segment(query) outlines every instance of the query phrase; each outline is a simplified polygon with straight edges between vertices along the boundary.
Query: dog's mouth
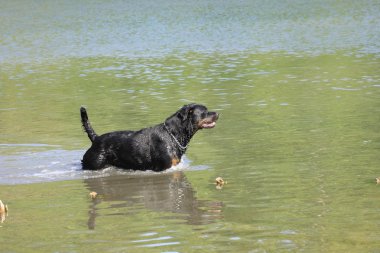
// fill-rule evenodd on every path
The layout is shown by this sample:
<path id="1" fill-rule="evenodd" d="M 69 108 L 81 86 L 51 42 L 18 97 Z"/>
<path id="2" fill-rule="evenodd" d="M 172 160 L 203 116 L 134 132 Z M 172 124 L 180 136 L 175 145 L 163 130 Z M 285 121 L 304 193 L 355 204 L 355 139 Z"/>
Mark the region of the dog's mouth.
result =
<path id="1" fill-rule="evenodd" d="M 199 126 L 202 128 L 206 128 L 206 129 L 215 127 L 216 123 L 217 122 L 204 122 Z"/>
<path id="2" fill-rule="evenodd" d="M 217 113 L 213 113 L 213 115 L 211 115 L 211 116 L 204 119 L 199 122 L 199 127 L 202 129 L 208 129 L 212 128 L 216 126 L 216 122 L 219 116 L 219 114 Z"/>

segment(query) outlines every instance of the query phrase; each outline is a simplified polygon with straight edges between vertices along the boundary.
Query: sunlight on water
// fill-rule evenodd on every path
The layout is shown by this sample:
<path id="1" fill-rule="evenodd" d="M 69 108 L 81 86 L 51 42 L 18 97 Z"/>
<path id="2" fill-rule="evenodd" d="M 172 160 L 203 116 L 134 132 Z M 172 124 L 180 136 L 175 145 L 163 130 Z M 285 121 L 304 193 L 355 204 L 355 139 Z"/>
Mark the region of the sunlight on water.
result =
<path id="1" fill-rule="evenodd" d="M 268 1 L 264 2 L 244 0 L 237 2 L 211 0 L 194 2 L 178 1 L 174 4 L 170 1 L 157 2 L 146 0 L 136 3 L 113 1 L 101 2 L 83 1 L 47 2 L 43 4 L 33 1 L 17 1 L 3 2 L 0 20 L 3 25 L 1 29 L 0 62 L 17 62 L 42 61 L 53 58 L 108 56 L 112 55 L 132 57 L 145 57 L 160 56 L 176 52 L 192 51 L 203 52 L 235 52 L 242 51 L 265 52 L 276 51 L 320 53 L 330 53 L 336 50 L 354 48 L 366 53 L 379 53 L 379 37 L 380 31 L 378 10 L 379 6 L 377 1 L 347 1 L 343 2 L 329 1 Z"/>
<path id="2" fill-rule="evenodd" d="M 81 1 L 47 2 L 18 0 L 2 2 L 0 13 L 0 198 L 10 209 L 1 226 L 3 243 L 0 248 L 6 252 L 263 252 L 377 252 L 380 246 L 378 233 L 380 204 L 375 178 L 380 176 L 379 163 L 380 80 L 379 35 L 380 5 L 375 1 L 223 1 L 169 2 Z M 92 125 L 98 134 L 125 129 L 135 130 L 161 123 L 183 105 L 192 102 L 202 103 L 221 114 L 215 128 L 201 131 L 195 135 L 181 164 L 162 173 L 126 171 L 114 168 L 94 172 L 81 170 L 81 159 L 90 142 L 80 126 L 79 106 L 86 106 Z M 222 177 L 226 183 L 220 188 L 215 183 L 216 177 Z M 91 198 L 89 192 L 97 192 L 97 197 Z"/>

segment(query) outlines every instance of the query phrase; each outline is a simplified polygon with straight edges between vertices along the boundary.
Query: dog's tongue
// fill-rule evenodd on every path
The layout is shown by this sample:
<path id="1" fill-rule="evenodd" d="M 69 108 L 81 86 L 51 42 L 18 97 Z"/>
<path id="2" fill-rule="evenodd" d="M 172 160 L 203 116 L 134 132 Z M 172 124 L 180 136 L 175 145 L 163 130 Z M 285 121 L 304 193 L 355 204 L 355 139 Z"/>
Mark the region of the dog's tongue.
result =
<path id="1" fill-rule="evenodd" d="M 212 122 L 208 123 L 204 123 L 202 124 L 202 128 L 211 128 L 215 127 L 216 123 L 217 122 Z"/>

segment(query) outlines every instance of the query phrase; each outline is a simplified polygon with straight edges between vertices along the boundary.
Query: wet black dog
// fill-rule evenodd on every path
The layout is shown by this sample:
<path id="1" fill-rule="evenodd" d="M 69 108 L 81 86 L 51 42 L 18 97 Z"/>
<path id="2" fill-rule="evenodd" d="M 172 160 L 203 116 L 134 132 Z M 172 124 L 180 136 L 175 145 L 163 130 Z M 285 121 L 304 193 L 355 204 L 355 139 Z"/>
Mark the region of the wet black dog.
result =
<path id="1" fill-rule="evenodd" d="M 190 104 L 184 106 L 178 111 L 164 121 L 165 122 L 149 128 L 145 128 L 138 131 L 119 131 L 107 133 L 99 136 L 93 130 L 88 120 L 86 109 L 82 107 L 80 108 L 82 124 L 92 143 L 92 145 L 85 154 L 82 161 L 83 169 L 92 170 L 101 169 L 108 166 L 115 166 L 126 169 L 162 171 L 176 165 L 180 162 L 182 156 L 185 152 L 192 137 L 198 130 L 206 128 L 213 128 L 219 116 L 217 112 L 209 112 L 205 106 L 197 104 Z"/>

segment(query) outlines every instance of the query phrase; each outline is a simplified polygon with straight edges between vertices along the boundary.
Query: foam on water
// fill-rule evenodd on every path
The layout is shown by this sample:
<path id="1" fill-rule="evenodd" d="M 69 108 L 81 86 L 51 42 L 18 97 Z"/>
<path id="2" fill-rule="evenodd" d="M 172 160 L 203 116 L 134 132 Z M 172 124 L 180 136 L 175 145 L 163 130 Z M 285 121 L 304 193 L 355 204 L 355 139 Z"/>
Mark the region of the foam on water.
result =
<path id="1" fill-rule="evenodd" d="M 68 150 L 57 149 L 53 150 L 20 152 L 16 154 L 0 156 L 0 184 L 22 184 L 54 181 L 69 180 L 92 178 L 116 175 L 140 175 L 155 173 L 151 171 L 139 171 L 125 170 L 114 167 L 109 167 L 99 171 L 83 171 L 81 167 L 81 159 L 85 151 L 83 150 Z M 207 169 L 209 167 L 203 165 L 190 168 L 190 161 L 187 157 L 183 157 L 181 163 L 161 173 L 166 173 L 175 171 L 188 169 L 197 170 Z M 23 144 L 21 145 L 17 144 L 17 146 L 25 147 L 29 147 L 32 145 Z M 39 144 L 38 147 L 46 147 L 46 145 Z M 7 147 L 12 146 L 9 143 Z"/>

